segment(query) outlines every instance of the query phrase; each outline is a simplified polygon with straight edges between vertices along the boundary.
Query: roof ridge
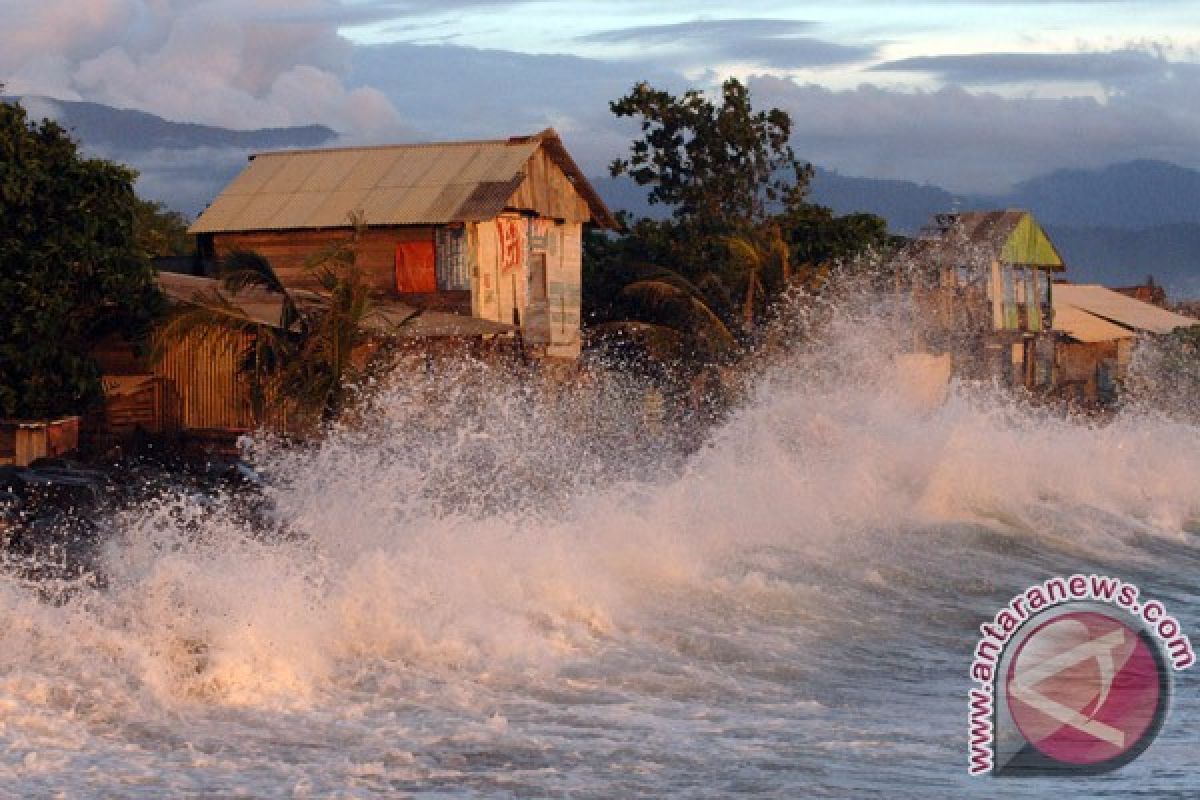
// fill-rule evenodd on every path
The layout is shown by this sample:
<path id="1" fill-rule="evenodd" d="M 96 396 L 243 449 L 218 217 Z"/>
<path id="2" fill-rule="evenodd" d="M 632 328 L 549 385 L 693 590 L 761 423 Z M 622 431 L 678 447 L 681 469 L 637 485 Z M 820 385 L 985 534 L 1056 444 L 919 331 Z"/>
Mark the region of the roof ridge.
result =
<path id="1" fill-rule="evenodd" d="M 249 155 L 250 160 L 263 156 L 336 153 L 341 152 L 372 151 L 395 149 L 415 149 L 424 148 L 492 145 L 517 147 L 541 142 L 546 131 L 535 134 L 494 139 L 456 140 L 417 142 L 368 145 L 351 145 L 338 147 L 281 149 L 256 152 Z"/>

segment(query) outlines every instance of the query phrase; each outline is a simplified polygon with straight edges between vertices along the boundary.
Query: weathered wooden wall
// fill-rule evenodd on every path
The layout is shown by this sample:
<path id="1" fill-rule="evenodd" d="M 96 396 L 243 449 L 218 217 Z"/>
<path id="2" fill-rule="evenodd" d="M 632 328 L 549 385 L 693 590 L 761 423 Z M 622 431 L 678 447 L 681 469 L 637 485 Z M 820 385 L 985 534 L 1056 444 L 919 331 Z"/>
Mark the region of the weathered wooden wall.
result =
<path id="1" fill-rule="evenodd" d="M 1113 378 L 1118 377 L 1122 366 L 1120 353 L 1122 349 L 1117 341 L 1107 341 L 1088 343 L 1066 341 L 1057 343 L 1055 357 L 1055 381 L 1060 393 L 1083 405 L 1094 405 L 1100 398 L 1100 366 L 1106 362 L 1113 366 Z"/>
<path id="2" fill-rule="evenodd" d="M 582 226 L 579 222 L 556 226 L 555 235 L 557 257 L 550 259 L 548 304 L 549 308 L 550 340 L 546 351 L 548 356 L 573 359 L 578 357 L 581 350 Z"/>
<path id="3" fill-rule="evenodd" d="M 527 165 L 525 179 L 507 202 L 509 208 L 533 212 L 543 217 L 574 223 L 586 223 L 591 217 L 591 212 L 586 201 L 576 190 L 567 176 L 547 154 L 544 148 L 539 148 Z"/>
<path id="4" fill-rule="evenodd" d="M 328 245 L 344 241 L 350 237 L 351 230 L 345 229 L 267 231 L 243 233 L 221 233 L 213 235 L 216 255 L 221 258 L 234 250 L 250 250 L 258 253 L 266 258 L 286 285 L 297 288 L 312 288 L 313 280 L 305 265 L 306 260 Z M 377 290 L 391 294 L 396 291 L 396 246 L 403 242 L 434 241 L 436 228 L 432 227 L 381 227 L 364 230 L 356 244 L 357 263 L 368 276 L 372 286 Z"/>

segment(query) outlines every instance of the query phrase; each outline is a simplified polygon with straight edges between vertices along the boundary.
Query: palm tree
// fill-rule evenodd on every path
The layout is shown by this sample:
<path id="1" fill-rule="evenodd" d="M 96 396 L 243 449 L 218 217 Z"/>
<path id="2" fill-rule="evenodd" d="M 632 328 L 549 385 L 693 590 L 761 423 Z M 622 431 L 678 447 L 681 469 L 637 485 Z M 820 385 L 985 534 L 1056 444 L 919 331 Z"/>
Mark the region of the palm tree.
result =
<path id="1" fill-rule="evenodd" d="M 420 314 L 416 312 L 401 320 L 375 325 L 371 286 L 356 262 L 357 232 L 349 239 L 326 246 L 306 261 L 315 289 L 307 290 L 291 289 L 284 284 L 266 259 L 255 253 L 231 253 L 222 266 L 220 290 L 194 296 L 190 305 L 177 311 L 160 330 L 160 342 L 164 344 L 195 336 L 233 346 L 244 343 L 240 369 L 248 378 L 254 416 L 261 422 L 275 406 L 286 406 L 300 424 L 331 421 L 346 405 L 350 387 L 367 369 L 370 359 L 363 357 L 364 346 L 372 339 L 382 339 Z M 253 318 L 236 302 L 238 294 L 255 290 L 279 301 L 278 318 Z"/>
<path id="2" fill-rule="evenodd" d="M 316 290 L 305 293 L 298 308 L 301 336 L 294 359 L 286 367 L 283 377 L 283 387 L 301 406 L 318 414 L 322 421 L 330 421 L 344 407 L 349 386 L 360 377 L 366 365 L 354 359 L 372 337 L 371 323 L 375 315 L 372 306 L 372 290 L 356 260 L 351 241 L 328 246 L 309 259 L 306 265 L 315 280 Z M 415 312 L 399 324 L 404 323 L 416 316 Z"/>
<path id="3" fill-rule="evenodd" d="M 785 289 L 792 281 L 789 248 L 778 226 L 770 225 L 758 231 L 726 236 L 722 240 L 735 264 L 739 265 L 746 273 L 746 286 L 742 306 L 742 321 L 747 332 L 753 328 L 755 321 L 755 311 L 760 291 L 765 298 L 768 289 L 773 287 L 777 292 Z"/>
<path id="4" fill-rule="evenodd" d="M 296 349 L 291 333 L 298 323 L 299 315 L 295 302 L 265 258 L 254 252 L 236 251 L 224 259 L 220 282 L 221 291 L 200 292 L 193 296 L 189 305 L 178 308 L 159 329 L 154 354 L 157 359 L 164 356 L 168 345 L 191 339 L 225 348 L 243 347 L 238 367 L 248 381 L 252 413 L 256 420 L 265 419 L 273 397 L 279 396 L 274 389 L 283 366 L 290 361 Z M 276 294 L 282 298 L 278 320 L 251 316 L 230 298 L 252 287 Z"/>

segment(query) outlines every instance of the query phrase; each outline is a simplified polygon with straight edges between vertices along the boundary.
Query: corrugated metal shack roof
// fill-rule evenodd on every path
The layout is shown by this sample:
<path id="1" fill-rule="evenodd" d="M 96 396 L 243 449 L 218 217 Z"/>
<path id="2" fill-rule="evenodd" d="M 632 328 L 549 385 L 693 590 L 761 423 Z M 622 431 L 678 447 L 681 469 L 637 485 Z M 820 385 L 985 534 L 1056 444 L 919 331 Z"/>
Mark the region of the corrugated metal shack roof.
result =
<path id="1" fill-rule="evenodd" d="M 282 315 L 283 299 L 279 294 L 255 287 L 248 287 L 236 293 L 224 289 L 219 281 L 202 277 L 160 271 L 157 275 L 158 286 L 167 297 L 178 303 L 202 302 L 209 304 L 220 302 L 228 304 L 247 320 L 256 324 L 279 327 Z"/>
<path id="2" fill-rule="evenodd" d="M 1179 328 L 1197 325 L 1200 321 L 1161 308 L 1098 285 L 1070 284 L 1054 284 L 1052 291 L 1056 315 L 1054 327 L 1065 329 L 1060 326 L 1058 315 L 1061 308 L 1072 307 L 1093 316 L 1122 327 L 1128 332 L 1145 332 L 1159 334 L 1167 334 Z"/>
<path id="3" fill-rule="evenodd" d="M 516 328 L 508 324 L 452 313 L 418 309 L 402 302 L 385 298 L 373 298 L 371 308 L 371 314 L 365 321 L 365 326 L 380 333 L 393 334 L 405 338 L 473 337 L 510 333 Z M 283 306 L 283 295 L 254 287 L 247 287 L 235 293 L 223 288 L 220 281 L 208 278 L 164 272 L 158 274 L 158 284 L 167 296 L 179 303 L 211 303 L 214 298 L 219 298 L 241 316 L 253 323 L 280 328 Z M 293 289 L 289 291 L 299 306 L 318 301 L 318 296 L 310 291 Z"/>
<path id="4" fill-rule="evenodd" d="M 272 152 L 253 155 L 247 167 L 231 182 L 191 226 L 190 233 L 210 233 L 347 227 L 352 213 L 361 212 L 367 225 L 416 225 L 487 220 L 499 214 L 525 178 L 527 163 L 542 146 L 589 205 L 595 224 L 615 228 L 618 223 L 566 151 L 555 131 L 548 129 L 539 134 L 508 139 Z"/>
<path id="5" fill-rule="evenodd" d="M 935 215 L 931 223 L 923 230 L 915 243 L 914 252 L 921 258 L 939 261 L 972 260 L 981 255 L 1004 262 L 1061 271 L 1065 266 L 1055 247 L 1028 211 L 1015 209 L 1004 210 L 960 212 Z"/>
<path id="6" fill-rule="evenodd" d="M 1135 338 L 1136 332 L 1109 322 L 1088 312 L 1065 303 L 1055 296 L 1054 301 L 1054 311 L 1053 328 L 1079 342 L 1090 343 Z"/>

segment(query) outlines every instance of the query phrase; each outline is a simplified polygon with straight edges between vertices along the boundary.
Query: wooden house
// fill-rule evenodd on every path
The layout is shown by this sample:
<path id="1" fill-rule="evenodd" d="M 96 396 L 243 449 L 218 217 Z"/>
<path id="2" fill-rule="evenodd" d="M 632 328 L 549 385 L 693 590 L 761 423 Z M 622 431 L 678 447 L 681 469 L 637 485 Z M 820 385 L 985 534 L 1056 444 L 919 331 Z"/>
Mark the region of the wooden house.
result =
<path id="1" fill-rule="evenodd" d="M 291 421 L 285 404 L 270 403 L 266 418 L 256 416 L 249 383 L 241 368 L 242 355 L 252 340 L 251 333 L 231 333 L 215 337 L 193 336 L 159 343 L 157 356 L 138 351 L 119 336 L 106 337 L 92 351 L 103 372 L 104 406 L 86 420 L 87 442 L 92 449 L 104 449 L 140 434 L 197 437 L 221 441 L 262 426 L 287 431 Z M 459 354 L 463 345 L 514 335 L 513 325 L 446 312 L 416 308 L 395 298 L 375 298 L 364 326 L 377 335 L 416 345 L 426 354 L 433 340 Z M 234 293 L 212 278 L 164 272 L 156 276 L 159 287 L 170 303 L 182 306 L 199 300 L 210 306 L 215 299 L 255 326 L 280 328 L 283 316 L 284 295 L 250 286 Z M 315 295 L 301 288 L 288 291 L 298 305 L 315 302 Z M 0 448 L 5 442 L 0 426 Z"/>
<path id="2" fill-rule="evenodd" d="M 252 250 L 267 258 L 288 288 L 305 288 L 311 279 L 304 261 L 327 243 L 344 240 L 353 230 L 355 217 L 362 228 L 356 257 L 379 293 L 419 308 L 449 312 L 517 326 L 529 353 L 551 359 L 575 359 L 580 353 L 582 235 L 586 224 L 615 229 L 618 223 L 572 159 L 553 129 L 538 134 L 497 140 L 277 152 L 257 154 L 191 226 L 203 256 L 212 261 L 236 250 Z"/>
<path id="3" fill-rule="evenodd" d="M 997 211 L 938 214 L 902 255 L 897 267 L 909 269 L 921 350 L 952 355 L 958 373 L 977 377 L 998 377 L 1008 384 L 1033 388 L 1048 386 L 1052 380 L 1053 338 L 1052 276 L 1066 268 L 1061 257 L 1044 230 L 1027 210 Z"/>
<path id="4" fill-rule="evenodd" d="M 1143 337 L 1169 334 L 1175 330 L 1200 324 L 1200 320 L 1192 319 L 1128 295 L 1121 291 L 1095 285 L 1056 283 L 1053 287 L 1055 329 L 1058 334 L 1055 359 L 1055 384 L 1060 394 L 1080 406 L 1103 406 L 1115 399 L 1118 387 L 1130 364 L 1136 340 Z"/>

